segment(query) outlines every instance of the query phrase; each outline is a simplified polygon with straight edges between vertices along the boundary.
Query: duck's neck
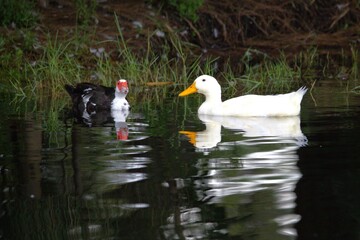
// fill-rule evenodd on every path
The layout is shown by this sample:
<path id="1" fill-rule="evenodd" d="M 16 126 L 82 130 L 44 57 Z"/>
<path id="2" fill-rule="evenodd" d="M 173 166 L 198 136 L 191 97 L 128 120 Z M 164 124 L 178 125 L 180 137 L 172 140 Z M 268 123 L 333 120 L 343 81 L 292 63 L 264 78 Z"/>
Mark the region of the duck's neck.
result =
<path id="1" fill-rule="evenodd" d="M 205 100 L 201 106 L 199 107 L 198 112 L 200 114 L 208 114 L 213 115 L 214 113 L 218 113 L 217 114 L 222 111 L 221 106 L 222 101 L 221 100 L 221 92 L 222 91 L 214 93 L 213 91 L 211 94 L 208 94 L 204 93 L 205 97 Z"/>
<path id="2" fill-rule="evenodd" d="M 203 93 L 205 96 L 205 103 L 214 104 L 220 104 L 222 102 L 221 97 L 221 89 L 220 91 L 212 92 L 211 94 L 209 93 Z"/>
<path id="3" fill-rule="evenodd" d="M 127 94 L 121 93 L 123 92 L 115 91 L 115 99 L 125 99 L 125 98 Z"/>
<path id="4" fill-rule="evenodd" d="M 125 94 L 121 92 L 115 91 L 115 96 L 112 102 L 111 106 L 112 110 L 125 110 L 129 109 L 129 106 L 127 100 L 125 98 L 127 94 Z"/>

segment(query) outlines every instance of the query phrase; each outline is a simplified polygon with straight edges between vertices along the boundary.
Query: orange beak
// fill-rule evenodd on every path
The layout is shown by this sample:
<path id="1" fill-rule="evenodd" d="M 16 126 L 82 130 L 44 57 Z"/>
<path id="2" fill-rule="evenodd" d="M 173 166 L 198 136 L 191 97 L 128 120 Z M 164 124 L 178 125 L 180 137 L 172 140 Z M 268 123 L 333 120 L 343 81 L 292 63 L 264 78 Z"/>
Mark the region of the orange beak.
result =
<path id="1" fill-rule="evenodd" d="M 194 83 L 190 85 L 190 86 L 179 94 L 180 97 L 186 96 L 197 92 L 198 91 L 195 85 L 195 81 Z"/>
<path id="2" fill-rule="evenodd" d="M 193 145 L 195 146 L 196 144 L 196 132 L 188 131 L 179 131 L 180 134 L 184 134 L 185 135 L 189 138 L 189 142 Z"/>

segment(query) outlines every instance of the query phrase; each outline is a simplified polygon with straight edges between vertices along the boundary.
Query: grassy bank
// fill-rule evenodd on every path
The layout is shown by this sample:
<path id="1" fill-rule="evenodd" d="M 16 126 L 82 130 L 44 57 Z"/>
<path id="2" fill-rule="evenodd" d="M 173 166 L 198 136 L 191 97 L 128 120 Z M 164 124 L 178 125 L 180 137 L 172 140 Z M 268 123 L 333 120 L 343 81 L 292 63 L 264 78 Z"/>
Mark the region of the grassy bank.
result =
<path id="1" fill-rule="evenodd" d="M 284 52 L 273 58 L 265 53 L 252 49 L 248 49 L 241 59 L 229 61 L 204 54 L 196 56 L 192 50 L 194 46 L 186 42 L 180 41 L 176 34 L 168 34 L 159 52 L 158 42 L 153 42 L 151 33 L 141 55 L 137 49 L 132 49 L 123 36 L 121 27 L 116 14 L 113 21 L 117 28 L 117 39 L 99 42 L 93 39 L 93 32 L 79 26 L 71 37 L 59 37 L 55 35 L 47 35 L 41 42 L 37 37 L 33 29 L 20 29 L 13 31 L 5 37 L 0 37 L 0 59 L 2 67 L 0 71 L 2 91 L 10 92 L 19 97 L 30 99 L 46 104 L 49 97 L 53 99 L 66 97 L 66 93 L 63 88 L 64 84 L 74 84 L 85 81 L 111 86 L 117 79 L 122 78 L 129 80 L 130 87 L 138 87 L 136 91 L 131 92 L 129 96 L 134 101 L 153 101 L 160 102 L 167 96 L 177 93 L 201 74 L 207 74 L 216 76 L 228 90 L 227 94 L 260 93 L 274 93 L 288 91 L 302 85 L 311 85 L 315 80 L 323 78 L 333 78 L 343 82 L 347 91 L 354 91 L 358 90 L 359 66 L 359 53 L 356 47 L 351 47 L 351 54 L 339 53 L 337 55 L 321 52 L 314 48 L 288 56 Z M 154 92 L 148 90 L 157 88 Z"/>
<path id="2" fill-rule="evenodd" d="M 305 13 L 319 17 L 315 14 L 336 14 L 332 12 L 302 11 L 295 14 L 307 28 L 312 29 L 320 34 L 303 35 L 314 41 L 299 40 L 304 44 L 299 48 L 299 41 L 290 46 L 288 38 L 293 35 L 284 30 L 283 37 L 287 40 L 283 50 L 274 53 L 277 45 L 264 44 L 263 41 L 268 41 L 274 26 L 288 26 L 283 24 L 263 26 L 258 22 L 251 27 L 245 27 L 252 21 L 239 21 L 228 17 L 226 6 L 232 1 L 226 1 L 220 5 L 215 1 L 209 1 L 206 6 L 199 0 L 194 3 L 179 1 L 153 1 L 128 5 L 103 3 L 93 0 L 62 1 L 64 5 L 50 6 L 45 10 L 36 5 L 36 1 L 21 0 L 17 1 L 3 0 L 0 10 L 0 47 L 0 78 L 1 90 L 23 98 L 31 99 L 46 104 L 49 97 L 56 100 L 65 97 L 64 84 L 74 84 L 85 81 L 111 86 L 119 78 L 127 79 L 132 89 L 129 96 L 134 102 L 147 100 L 160 102 L 167 96 L 175 95 L 200 74 L 214 75 L 221 81 L 228 95 L 250 93 L 276 93 L 292 90 L 301 85 L 311 85 L 316 80 L 330 78 L 343 83 L 346 92 L 358 90 L 359 66 L 360 62 L 357 41 L 342 41 L 347 47 L 343 51 L 331 41 L 325 41 L 329 49 L 317 49 L 314 45 L 324 41 L 326 31 L 310 24 L 300 14 Z M 275 2 L 268 6 L 285 8 L 285 13 L 305 8 L 307 3 L 279 5 Z M 260 32 L 252 27 L 258 27 L 269 33 L 260 43 L 258 48 L 247 47 L 259 43 Z M 328 23 L 342 34 L 342 20 Z M 273 12 L 255 8 L 252 10 L 265 18 Z M 346 13 L 348 24 L 356 24 L 351 12 Z M 244 19 L 252 18 L 250 12 L 243 11 Z M 223 14 L 213 18 L 216 9 Z M 166 16 L 167 11 L 173 11 L 171 17 Z M 289 23 L 298 22 L 291 20 L 291 14 L 283 17 L 290 17 Z M 240 4 L 234 4 L 240 9 L 245 8 Z M 131 8 L 141 9 L 141 14 Z M 217 22 L 224 23 L 220 29 Z M 60 27 L 56 33 L 52 28 Z M 233 29 L 244 29 L 240 33 Z M 129 19 L 128 11 L 133 11 Z M 133 21 L 138 17 L 142 21 Z M 302 49 L 286 51 L 286 49 Z M 337 52 L 329 52 L 334 48 Z M 54 18 L 61 21 L 53 22 Z M 305 51 L 303 46 L 309 46 Z M 242 37 L 234 36 L 239 33 Z M 107 33 L 111 37 L 104 37 Z M 342 42 L 338 38 L 336 43 Z M 112 14 L 118 12 L 119 16 Z"/>
<path id="3" fill-rule="evenodd" d="M 74 84 L 85 81 L 111 86 L 120 78 L 128 79 L 130 86 L 130 91 L 128 99 L 136 113 L 136 106 L 144 106 L 150 112 L 163 104 L 165 99 L 172 98 L 176 99 L 173 103 L 175 110 L 178 98 L 177 94 L 187 86 L 198 76 L 202 74 L 215 75 L 222 84 L 225 95 L 231 96 L 248 93 L 278 93 L 294 90 L 300 86 L 305 85 L 311 87 L 314 82 L 326 78 L 331 78 L 342 83 L 343 87 L 342 91 L 353 92 L 359 92 L 359 53 L 357 48 L 353 47 L 350 54 L 344 53 L 332 54 L 322 52 L 314 48 L 290 56 L 282 53 L 275 57 L 253 49 L 248 49 L 242 58 L 235 61 L 206 55 L 195 55 L 192 50 L 193 46 L 186 42 L 182 42 L 174 35 L 169 35 L 160 52 L 153 50 L 157 49 L 150 37 L 143 49 L 143 54 L 139 55 L 137 49 L 132 49 L 122 34 L 122 29 L 115 15 L 114 21 L 118 30 L 117 39 L 104 42 L 93 41 L 93 33 L 80 28 L 71 38 L 62 38 L 56 35 L 47 35 L 43 41 L 39 41 L 31 29 L 24 29 L 15 31 L 7 37 L 0 37 L 0 60 L 2 67 L 0 71 L 1 92 L 11 95 L 10 104 L 18 113 L 41 112 L 41 120 L 51 143 L 57 144 L 56 133 L 62 125 L 63 114 L 62 110 L 70 107 L 70 99 L 63 88 L 64 84 Z"/>

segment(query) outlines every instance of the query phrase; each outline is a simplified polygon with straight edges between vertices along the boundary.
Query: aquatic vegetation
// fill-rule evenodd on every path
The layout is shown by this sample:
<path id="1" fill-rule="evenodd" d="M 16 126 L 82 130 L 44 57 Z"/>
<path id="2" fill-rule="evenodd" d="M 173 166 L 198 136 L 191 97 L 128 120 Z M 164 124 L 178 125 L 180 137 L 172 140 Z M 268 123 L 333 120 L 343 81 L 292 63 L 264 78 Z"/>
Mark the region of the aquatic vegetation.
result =
<path id="1" fill-rule="evenodd" d="M 358 81 L 360 74 L 359 76 L 360 66 L 360 56 L 358 48 L 355 46 L 351 46 L 351 62 L 352 60 L 351 69 L 351 74 L 353 79 L 357 79 Z"/>
<path id="2" fill-rule="evenodd" d="M 319 68 L 319 56 L 317 48 L 313 47 L 312 47 L 310 48 L 309 48 L 304 51 L 302 51 L 296 55 L 295 55 L 293 60 L 294 68 L 299 72 L 300 76 L 302 79 L 315 76 L 316 72 Z"/>
<path id="3" fill-rule="evenodd" d="M 292 87 L 300 82 L 300 72 L 290 66 L 283 54 L 281 57 L 275 60 L 266 59 L 263 63 L 258 65 L 252 66 L 247 65 L 245 69 L 244 74 L 241 76 L 240 81 L 244 87 L 244 91 L 248 93 L 256 91 L 276 92 L 280 92 L 289 91 Z"/>

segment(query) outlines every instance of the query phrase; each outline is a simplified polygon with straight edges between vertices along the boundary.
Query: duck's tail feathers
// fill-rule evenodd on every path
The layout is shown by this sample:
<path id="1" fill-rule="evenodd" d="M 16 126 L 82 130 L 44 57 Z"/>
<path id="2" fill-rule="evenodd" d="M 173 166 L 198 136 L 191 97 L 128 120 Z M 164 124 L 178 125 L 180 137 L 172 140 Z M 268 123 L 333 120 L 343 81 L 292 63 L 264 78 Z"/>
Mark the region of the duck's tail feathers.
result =
<path id="1" fill-rule="evenodd" d="M 71 97 L 72 96 L 74 92 L 75 88 L 72 86 L 67 84 L 66 83 L 64 87 L 65 89 L 68 93 Z"/>
<path id="2" fill-rule="evenodd" d="M 304 86 L 303 86 L 297 90 L 296 93 L 300 94 L 298 95 L 304 96 L 305 94 L 308 90 L 308 88 Z"/>

